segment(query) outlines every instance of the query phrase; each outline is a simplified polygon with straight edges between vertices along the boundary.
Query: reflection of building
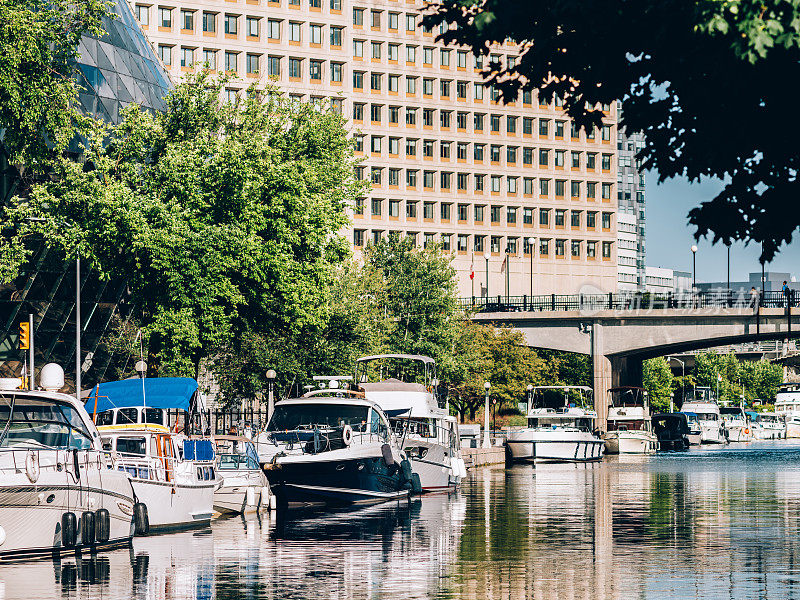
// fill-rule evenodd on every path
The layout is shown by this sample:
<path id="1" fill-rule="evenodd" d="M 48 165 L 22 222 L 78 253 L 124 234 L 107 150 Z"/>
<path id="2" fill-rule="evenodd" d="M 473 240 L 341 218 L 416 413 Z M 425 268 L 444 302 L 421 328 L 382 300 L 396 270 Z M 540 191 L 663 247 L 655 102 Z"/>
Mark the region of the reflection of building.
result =
<path id="1" fill-rule="evenodd" d="M 52 361 L 61 363 L 70 376 L 74 362 L 75 300 L 75 268 L 73 264 L 65 265 L 56 253 L 34 244 L 31 260 L 11 284 L 0 285 L 0 375 L 19 375 L 21 352 L 16 350 L 18 325 L 30 313 L 35 314 L 34 336 L 37 366 Z M 113 123 L 118 122 L 121 108 L 133 102 L 149 110 L 161 110 L 164 106 L 163 97 L 171 84 L 126 3 L 122 2 L 111 6 L 116 18 L 104 20 L 103 26 L 107 33 L 100 39 L 86 37 L 80 42 L 79 83 L 85 89 L 79 93 L 80 108 Z M 81 305 L 83 332 L 82 347 L 84 359 L 88 353 L 97 351 L 100 338 L 112 322 L 115 314 L 119 316 L 118 303 L 125 298 L 125 284 L 118 282 L 102 282 L 91 272 L 84 272 L 81 280 L 82 300 Z M 109 354 L 101 350 L 92 360 L 85 362 L 87 383 L 102 377 L 109 365 Z M 2 188 L 13 193 L 13 178 L 6 178 Z"/>
<path id="2" fill-rule="evenodd" d="M 434 41 L 438 31 L 425 31 L 418 26 L 426 3 L 421 0 L 380 0 L 344 2 L 340 0 L 230 0 L 223 5 L 212 0 L 178 0 L 168 3 L 130 0 L 140 21 L 175 78 L 205 63 L 216 71 L 237 73 L 242 79 L 229 83 L 228 92 L 232 97 L 248 84 L 272 79 L 293 99 L 317 103 L 328 102 L 348 118 L 354 131 L 358 156 L 365 159 L 359 175 L 372 183 L 370 193 L 354 206 L 351 239 L 356 248 L 388 235 L 410 236 L 421 246 L 435 241 L 454 254 L 461 295 L 496 295 L 505 293 L 507 272 L 511 294 L 573 293 L 586 283 L 607 291 L 616 290 L 616 105 L 606 106 L 606 126 L 588 134 L 572 127 L 559 104 L 542 105 L 528 92 L 511 105 L 497 103 L 494 90 L 482 87 L 479 72 L 485 62 L 463 48 L 448 48 Z M 507 64 L 518 59 L 518 49 L 509 43 L 497 46 L 489 58 Z"/>

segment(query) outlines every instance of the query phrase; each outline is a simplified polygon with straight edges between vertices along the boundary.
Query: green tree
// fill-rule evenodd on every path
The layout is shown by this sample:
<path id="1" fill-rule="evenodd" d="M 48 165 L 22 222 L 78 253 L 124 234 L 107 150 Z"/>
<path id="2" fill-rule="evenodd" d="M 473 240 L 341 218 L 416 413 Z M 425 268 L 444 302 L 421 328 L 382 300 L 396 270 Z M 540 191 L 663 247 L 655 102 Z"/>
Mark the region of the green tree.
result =
<path id="1" fill-rule="evenodd" d="M 696 227 L 698 236 L 714 233 L 714 241 L 742 240 L 763 243 L 762 260 L 770 260 L 780 245 L 789 242 L 800 221 L 800 214 L 785 210 L 786 198 L 798 196 L 800 157 L 790 140 L 796 139 L 800 125 L 785 116 L 793 113 L 794 104 L 784 82 L 796 80 L 800 72 L 800 10 L 797 3 L 784 0 L 741 0 L 737 1 L 681 0 L 628 2 L 621 0 L 548 0 L 522 3 L 515 0 L 442 0 L 422 22 L 430 28 L 444 22 L 455 24 L 438 37 L 446 43 L 471 46 L 474 52 L 491 58 L 495 42 L 513 40 L 521 47 L 514 63 L 487 61 L 483 74 L 505 101 L 513 100 L 521 89 L 538 91 L 539 100 L 551 102 L 558 96 L 568 114 L 583 124 L 601 125 L 603 107 L 622 99 L 624 106 L 623 124 L 631 131 L 645 132 L 645 147 L 639 154 L 645 168 L 657 170 L 661 179 L 682 175 L 695 179 L 706 175 L 727 180 L 720 195 L 690 212 L 690 220 Z M 747 132 L 731 124 L 739 122 L 747 114 Z M 778 122 L 786 124 L 778 128 L 769 125 Z"/>
<path id="2" fill-rule="evenodd" d="M 69 257 L 79 256 L 102 276 L 117 275 L 127 281 L 159 374 L 196 375 L 201 362 L 244 331 L 267 332 L 276 337 L 289 337 L 326 326 L 328 291 L 336 266 L 349 254 L 347 243 L 338 233 L 346 223 L 345 208 L 364 188 L 354 179 L 352 149 L 341 115 L 290 100 L 273 89 L 250 93 L 233 103 L 222 102 L 225 80 L 214 80 L 200 73 L 177 87 L 168 97 L 166 112 L 152 116 L 130 105 L 119 127 L 95 125 L 79 162 L 60 157 L 50 180 L 35 185 L 28 199 L 18 199 L 10 213 L 18 225 L 19 237 L 36 232 Z"/>
<path id="3" fill-rule="evenodd" d="M 668 363 L 663 357 L 643 361 L 643 386 L 648 392 L 649 401 L 652 412 L 665 412 L 669 410 L 670 401 L 673 390 L 673 375 Z"/>

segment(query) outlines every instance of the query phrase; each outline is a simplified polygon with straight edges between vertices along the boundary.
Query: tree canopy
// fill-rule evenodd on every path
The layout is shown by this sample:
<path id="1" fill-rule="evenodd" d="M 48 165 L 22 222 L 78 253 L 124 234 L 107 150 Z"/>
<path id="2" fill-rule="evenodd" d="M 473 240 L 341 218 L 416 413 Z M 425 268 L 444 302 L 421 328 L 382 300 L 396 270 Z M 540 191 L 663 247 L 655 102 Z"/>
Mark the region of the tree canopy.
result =
<path id="1" fill-rule="evenodd" d="M 520 46 L 516 63 L 489 61 L 483 73 L 505 101 L 513 100 L 521 89 L 537 90 L 539 98 L 550 103 L 558 95 L 567 113 L 583 125 L 598 125 L 602 118 L 601 106 L 623 99 L 625 128 L 645 133 L 647 143 L 639 155 L 645 168 L 657 170 L 661 180 L 682 174 L 693 180 L 702 176 L 719 177 L 727 183 L 717 196 L 689 212 L 698 237 L 712 234 L 714 242 L 740 240 L 763 244 L 762 260 L 770 261 L 781 244 L 790 242 L 800 220 L 800 212 L 791 201 L 800 191 L 800 157 L 793 145 L 800 125 L 792 116 L 796 99 L 784 82 L 797 80 L 800 73 L 800 9 L 794 0 L 681 0 L 628 2 L 624 0 L 545 0 L 541 2 L 519 2 L 515 0 L 444 0 L 433 7 L 424 22 L 429 28 L 443 22 L 456 24 L 438 36 L 445 42 L 470 46 L 476 54 L 491 55 L 495 42 L 513 41 Z"/>

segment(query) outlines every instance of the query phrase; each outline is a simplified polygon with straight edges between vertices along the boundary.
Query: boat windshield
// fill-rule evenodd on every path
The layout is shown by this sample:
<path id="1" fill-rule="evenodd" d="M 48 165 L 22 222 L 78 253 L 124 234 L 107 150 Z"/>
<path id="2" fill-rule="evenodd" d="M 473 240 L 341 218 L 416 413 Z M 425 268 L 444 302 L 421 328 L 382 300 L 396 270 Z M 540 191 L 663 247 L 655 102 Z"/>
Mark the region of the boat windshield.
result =
<path id="1" fill-rule="evenodd" d="M 65 447 L 79 449 L 89 449 L 92 445 L 92 436 L 78 411 L 68 404 L 48 399 L 18 397 L 11 412 L 11 398 L 0 394 L 0 430 L 8 425 L 8 430 L 0 445 L 4 448 L 29 443 L 50 447 Z"/>
<path id="2" fill-rule="evenodd" d="M 258 462 L 252 456 L 235 453 L 233 454 L 221 454 L 219 457 L 219 464 L 218 466 L 220 470 L 256 469 L 259 467 Z"/>
<path id="3" fill-rule="evenodd" d="M 720 407 L 720 411 L 721 415 L 733 416 L 742 417 L 742 409 L 737 407 Z"/>
<path id="4" fill-rule="evenodd" d="M 631 387 L 629 388 L 616 388 L 609 390 L 611 400 L 611 404 L 615 407 L 628 407 L 645 406 L 646 391 L 640 388 Z"/>
<path id="5" fill-rule="evenodd" d="M 719 415 L 715 413 L 696 413 L 698 421 L 715 421 L 719 420 Z"/>
<path id="6" fill-rule="evenodd" d="M 563 409 L 569 407 L 585 408 L 589 403 L 584 392 L 576 388 L 540 388 L 534 388 L 533 395 L 533 407 L 537 409 Z"/>
<path id="7" fill-rule="evenodd" d="M 267 431 L 285 431 L 323 429 L 329 429 L 349 425 L 356 431 L 365 431 L 369 410 L 368 406 L 340 404 L 327 404 L 301 403 L 303 404 L 278 405 L 267 427 Z"/>

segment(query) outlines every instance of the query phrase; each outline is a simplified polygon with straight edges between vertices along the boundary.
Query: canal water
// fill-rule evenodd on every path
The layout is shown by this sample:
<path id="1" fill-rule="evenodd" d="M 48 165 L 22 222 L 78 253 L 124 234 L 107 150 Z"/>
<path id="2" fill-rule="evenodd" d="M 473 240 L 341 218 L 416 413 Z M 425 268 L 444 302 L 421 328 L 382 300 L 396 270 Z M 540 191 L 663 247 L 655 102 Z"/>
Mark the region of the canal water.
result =
<path id="1" fill-rule="evenodd" d="M 429 496 L 408 502 L 333 513 L 299 513 L 284 520 L 265 516 L 218 520 L 208 529 L 134 540 L 132 547 L 84 559 L 51 560 L 0 567 L 0 598 L 186 599 L 404 599 L 408 598 L 575 599 L 800 598 L 800 445 L 784 441 L 756 443 L 649 457 L 612 457 L 596 465 L 545 465 L 479 469 L 471 473 L 458 494 Z"/>

